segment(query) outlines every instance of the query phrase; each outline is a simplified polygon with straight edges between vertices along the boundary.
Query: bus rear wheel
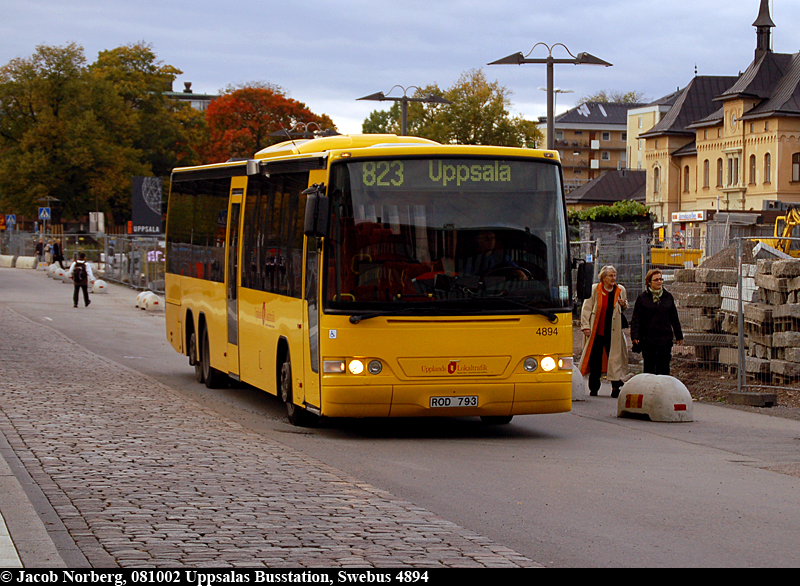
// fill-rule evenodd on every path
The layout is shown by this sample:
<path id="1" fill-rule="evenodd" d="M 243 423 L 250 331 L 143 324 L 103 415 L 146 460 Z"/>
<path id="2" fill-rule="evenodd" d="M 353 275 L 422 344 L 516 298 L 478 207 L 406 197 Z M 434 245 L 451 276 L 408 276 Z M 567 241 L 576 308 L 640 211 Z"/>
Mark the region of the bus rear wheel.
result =
<path id="1" fill-rule="evenodd" d="M 225 384 L 227 377 L 226 375 L 210 366 L 210 348 L 207 330 L 203 329 L 203 334 L 201 351 L 202 355 L 201 361 L 202 373 L 205 384 L 208 389 L 222 388 Z"/>
<path id="2" fill-rule="evenodd" d="M 204 383 L 205 381 L 202 362 L 199 356 L 197 345 L 197 336 L 194 331 L 190 334 L 189 343 L 189 353 L 190 365 L 194 366 L 195 373 L 195 377 L 198 383 Z"/>

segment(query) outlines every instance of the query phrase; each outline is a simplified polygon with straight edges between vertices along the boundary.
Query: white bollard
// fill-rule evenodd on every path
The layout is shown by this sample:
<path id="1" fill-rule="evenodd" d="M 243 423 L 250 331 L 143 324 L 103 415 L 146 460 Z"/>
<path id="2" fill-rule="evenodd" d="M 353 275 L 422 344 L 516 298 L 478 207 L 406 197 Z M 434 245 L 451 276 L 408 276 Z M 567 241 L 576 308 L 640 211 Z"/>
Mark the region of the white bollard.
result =
<path id="1" fill-rule="evenodd" d="M 108 286 L 106 282 L 102 280 L 98 279 L 94 283 L 92 287 L 92 293 L 107 293 Z"/>
<path id="2" fill-rule="evenodd" d="M 586 394 L 586 385 L 585 380 L 577 365 L 573 364 L 572 371 L 572 401 L 581 401 L 585 400 Z"/>
<path id="3" fill-rule="evenodd" d="M 617 416 L 622 417 L 628 415 L 647 415 L 651 421 L 666 422 L 693 422 L 693 407 L 692 398 L 688 390 L 682 382 L 672 376 L 643 373 L 635 376 L 625 383 L 621 390 L 617 405 Z"/>

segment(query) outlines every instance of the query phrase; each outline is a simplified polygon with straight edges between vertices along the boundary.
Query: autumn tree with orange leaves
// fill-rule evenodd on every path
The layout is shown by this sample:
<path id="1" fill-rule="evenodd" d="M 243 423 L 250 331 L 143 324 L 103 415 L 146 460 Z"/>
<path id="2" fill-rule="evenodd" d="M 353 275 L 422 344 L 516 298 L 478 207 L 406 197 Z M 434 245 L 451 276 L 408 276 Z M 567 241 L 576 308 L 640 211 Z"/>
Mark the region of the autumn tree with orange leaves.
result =
<path id="1" fill-rule="evenodd" d="M 283 129 L 289 131 L 298 123 L 314 122 L 323 130 L 335 130 L 335 126 L 328 116 L 314 114 L 302 103 L 286 96 L 282 89 L 277 86 L 269 84 L 256 84 L 238 88 L 228 87 L 223 95 L 211 102 L 206 111 L 207 129 L 210 137 L 206 147 L 204 157 L 207 163 L 220 162 L 233 158 L 250 158 L 258 151 L 268 146 L 288 139 L 271 135 Z"/>

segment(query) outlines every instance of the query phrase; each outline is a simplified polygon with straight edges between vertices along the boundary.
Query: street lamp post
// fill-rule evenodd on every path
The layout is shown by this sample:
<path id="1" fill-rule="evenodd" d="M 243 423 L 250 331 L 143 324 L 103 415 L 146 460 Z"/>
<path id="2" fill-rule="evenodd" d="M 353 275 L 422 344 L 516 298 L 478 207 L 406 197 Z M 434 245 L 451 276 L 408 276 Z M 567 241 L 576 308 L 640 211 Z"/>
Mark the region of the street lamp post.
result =
<path id="1" fill-rule="evenodd" d="M 551 151 L 554 147 L 554 98 L 553 75 L 554 64 L 599 65 L 609 67 L 613 65 L 586 52 L 582 52 L 574 56 L 563 43 L 556 43 L 551 46 L 539 41 L 530 51 L 526 56 L 519 52 L 490 63 L 488 65 L 511 64 L 520 65 L 526 63 L 546 64 L 547 68 L 547 148 Z M 548 51 L 548 56 L 544 58 L 531 59 L 527 57 L 540 45 L 545 47 Z M 554 58 L 552 52 L 558 46 L 563 47 L 571 58 Z"/>
<path id="2" fill-rule="evenodd" d="M 393 101 L 401 103 L 401 135 L 407 135 L 407 125 L 408 103 L 411 102 L 430 103 L 443 104 L 451 104 L 451 102 L 439 96 L 430 93 L 425 96 L 419 97 L 407 97 L 407 91 L 413 88 L 419 90 L 418 86 L 411 86 L 404 88 L 398 84 L 389 89 L 389 93 L 396 88 L 403 90 L 403 97 L 391 97 L 384 94 L 384 92 L 379 92 L 356 99 L 359 100 L 382 101 Z"/>
<path id="3" fill-rule="evenodd" d="M 557 95 L 563 93 L 574 93 L 574 90 L 558 88 L 557 87 L 553 89 L 554 99 L 554 116 L 557 109 Z M 547 92 L 547 87 L 540 87 L 536 89 Z"/>

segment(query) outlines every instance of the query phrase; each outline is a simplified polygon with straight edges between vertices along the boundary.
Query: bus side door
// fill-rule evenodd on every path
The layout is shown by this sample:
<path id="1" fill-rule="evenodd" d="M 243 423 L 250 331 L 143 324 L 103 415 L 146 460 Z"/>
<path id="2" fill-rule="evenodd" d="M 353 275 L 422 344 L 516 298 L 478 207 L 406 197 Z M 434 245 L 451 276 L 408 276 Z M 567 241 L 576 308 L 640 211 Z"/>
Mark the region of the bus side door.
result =
<path id="1" fill-rule="evenodd" d="M 316 239 L 306 237 L 306 241 L 304 261 L 305 271 L 304 290 L 303 294 L 305 314 L 303 317 L 305 334 L 303 342 L 305 358 L 304 363 L 304 402 L 316 407 L 321 407 L 320 389 L 319 318 L 319 289 L 320 285 L 319 270 L 320 254 L 316 245 Z"/>
<path id="2" fill-rule="evenodd" d="M 233 177 L 228 214 L 229 218 L 226 266 L 227 336 L 227 356 L 228 372 L 231 377 L 238 380 L 240 372 L 239 361 L 239 323 L 238 304 L 240 240 L 240 228 L 241 208 L 243 204 L 243 197 L 246 178 Z"/>

